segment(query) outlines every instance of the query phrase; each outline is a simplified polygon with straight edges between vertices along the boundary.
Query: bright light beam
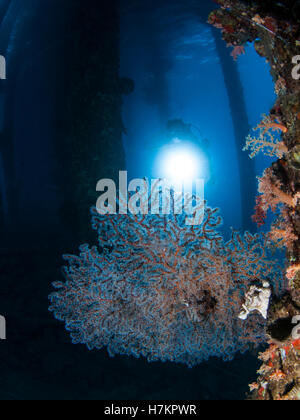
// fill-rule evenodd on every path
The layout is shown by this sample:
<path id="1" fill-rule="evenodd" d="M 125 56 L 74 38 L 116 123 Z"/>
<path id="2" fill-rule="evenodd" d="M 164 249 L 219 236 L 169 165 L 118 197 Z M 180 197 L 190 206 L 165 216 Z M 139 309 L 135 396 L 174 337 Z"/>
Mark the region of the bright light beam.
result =
<path id="1" fill-rule="evenodd" d="M 160 154 L 157 163 L 157 172 L 159 176 L 166 179 L 174 185 L 181 185 L 185 183 L 191 183 L 197 179 L 204 177 L 205 165 L 203 157 L 199 150 L 189 145 L 181 145 L 180 146 L 168 147 Z"/>
<path id="2" fill-rule="evenodd" d="M 166 158 L 165 167 L 166 177 L 172 181 L 177 183 L 178 182 L 190 182 L 194 180 L 197 176 L 197 171 L 198 167 L 196 159 L 190 152 L 182 150 L 178 150 L 170 153 Z"/>

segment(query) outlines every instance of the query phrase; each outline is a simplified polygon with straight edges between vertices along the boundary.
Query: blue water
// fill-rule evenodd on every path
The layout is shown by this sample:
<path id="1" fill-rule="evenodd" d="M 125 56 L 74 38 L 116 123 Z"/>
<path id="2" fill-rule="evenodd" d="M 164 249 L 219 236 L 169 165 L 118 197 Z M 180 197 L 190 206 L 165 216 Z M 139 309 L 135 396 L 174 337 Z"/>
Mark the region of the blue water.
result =
<path id="1" fill-rule="evenodd" d="M 195 1 L 186 1 L 183 10 L 166 2 L 160 7 L 149 10 L 134 8 L 123 15 L 121 25 L 121 74 L 131 77 L 135 83 L 135 92 L 124 99 L 123 118 L 127 133 L 123 138 L 129 178 L 163 176 L 163 168 L 157 168 L 157 161 L 163 148 L 169 141 L 165 134 L 165 127 L 169 119 L 179 118 L 195 127 L 195 136 L 209 140 L 209 156 L 202 150 L 206 159 L 210 161 L 210 166 L 203 175 L 205 179 L 205 197 L 211 206 L 220 207 L 224 220 L 224 230 L 233 227 L 238 229 L 242 228 L 241 215 L 240 185 L 232 119 L 219 56 L 216 49 L 211 27 L 207 24 L 199 23 L 199 19 L 193 11 Z M 255 51 L 253 45 L 246 48 L 246 54 L 238 58 L 238 67 L 243 87 L 249 123 L 253 127 L 258 124 L 263 113 L 268 113 L 275 99 L 274 86 L 267 64 Z M 255 160 L 256 175 L 260 175 L 270 160 L 259 155 Z M 224 42 L 224 49 L 229 56 L 230 50 Z M 209 182 L 211 168 L 213 172 L 213 182 Z"/>

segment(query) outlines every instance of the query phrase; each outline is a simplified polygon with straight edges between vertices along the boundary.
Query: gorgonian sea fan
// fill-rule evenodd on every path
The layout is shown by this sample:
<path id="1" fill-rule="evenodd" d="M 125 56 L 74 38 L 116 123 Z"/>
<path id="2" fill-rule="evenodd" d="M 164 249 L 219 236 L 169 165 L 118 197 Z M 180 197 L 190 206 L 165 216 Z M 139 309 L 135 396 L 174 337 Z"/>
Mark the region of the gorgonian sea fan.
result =
<path id="1" fill-rule="evenodd" d="M 109 355 L 122 354 L 145 357 L 150 361 L 156 360 L 181 362 L 192 366 L 215 355 L 229 361 L 237 351 L 244 352 L 252 345 L 259 345 L 265 338 L 265 322 L 259 314 L 253 314 L 245 321 L 238 319 L 244 295 L 252 281 L 268 279 L 273 284 L 279 284 L 280 278 L 274 263 L 266 258 L 264 241 L 261 236 L 246 233 L 242 236 L 233 231 L 231 241 L 225 243 L 218 230 L 222 222 L 217 210 L 206 206 L 203 223 L 198 226 L 186 226 L 184 215 L 100 215 L 92 208 L 92 226 L 98 233 L 99 246 L 81 245 L 79 256 L 64 255 L 68 265 L 63 269 L 66 281 L 53 283 L 58 290 L 50 296 L 51 302 L 50 310 L 54 312 L 56 318 L 66 323 L 66 329 L 70 331 L 73 343 L 85 343 L 89 349 L 107 347 Z"/>

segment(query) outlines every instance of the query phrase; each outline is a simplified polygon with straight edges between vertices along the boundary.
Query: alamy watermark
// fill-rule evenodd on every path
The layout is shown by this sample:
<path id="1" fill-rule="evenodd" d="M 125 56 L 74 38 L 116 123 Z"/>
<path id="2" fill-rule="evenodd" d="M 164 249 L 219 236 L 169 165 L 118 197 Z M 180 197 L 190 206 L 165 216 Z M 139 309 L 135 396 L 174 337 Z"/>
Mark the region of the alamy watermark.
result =
<path id="1" fill-rule="evenodd" d="M 292 71 L 292 76 L 294 80 L 299 80 L 300 78 L 300 55 L 296 56 L 294 56 L 292 60 L 292 63 L 295 64 Z"/>
<path id="2" fill-rule="evenodd" d="M 6 80 L 6 60 L 4 56 L 2 55 L 0 55 L 0 79 L 2 80 Z M 0 315 L 0 340 L 6 340 L 6 320 L 4 316 Z"/>
<path id="3" fill-rule="evenodd" d="M 5 317 L 0 315 L 0 340 L 6 340 L 6 321 Z"/>
<path id="4" fill-rule="evenodd" d="M 188 183 L 182 183 L 181 187 L 174 187 L 171 182 L 165 179 L 134 179 L 128 184 L 128 178 L 127 171 L 119 171 L 119 193 L 117 198 L 117 188 L 115 182 L 110 179 L 101 179 L 97 184 L 96 191 L 102 193 L 99 197 L 96 204 L 96 209 L 100 215 L 112 214 L 120 214 L 125 215 L 129 213 L 136 215 L 140 214 L 145 215 L 149 214 L 153 215 L 186 214 L 185 224 L 190 225 L 201 225 L 203 221 L 205 208 L 204 201 L 204 179 L 198 179 Z"/>
<path id="5" fill-rule="evenodd" d="M 2 80 L 6 80 L 6 60 L 4 56 L 2 55 L 0 55 L 0 79 Z"/>
<path id="6" fill-rule="evenodd" d="M 292 324 L 294 325 L 296 324 L 292 331 L 292 336 L 294 340 L 296 340 L 300 338 L 300 315 L 295 315 L 292 320 Z"/>

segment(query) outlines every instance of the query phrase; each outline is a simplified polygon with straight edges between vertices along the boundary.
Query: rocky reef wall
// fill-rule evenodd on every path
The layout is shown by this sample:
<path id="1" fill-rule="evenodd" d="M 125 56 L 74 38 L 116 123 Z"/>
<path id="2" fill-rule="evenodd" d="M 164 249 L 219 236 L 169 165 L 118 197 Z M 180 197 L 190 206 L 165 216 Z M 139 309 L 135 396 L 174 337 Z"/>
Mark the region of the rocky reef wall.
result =
<path id="1" fill-rule="evenodd" d="M 268 210 L 274 214 L 274 221 L 268 233 L 270 245 L 275 252 L 278 248 L 285 250 L 286 259 L 284 268 L 287 282 L 286 293 L 281 299 L 274 300 L 269 311 L 269 348 L 258 357 L 263 361 L 257 382 L 250 385 L 251 394 L 249 398 L 269 400 L 299 399 L 300 369 L 300 343 L 297 328 L 298 316 L 300 312 L 300 213 L 300 73 L 299 68 L 300 24 L 299 1 L 285 0 L 278 2 L 269 1 L 219 0 L 220 8 L 209 15 L 209 22 L 222 31 L 223 38 L 232 49 L 233 58 L 244 52 L 246 43 L 254 43 L 257 53 L 266 59 L 269 64 L 277 97 L 276 102 L 268 115 L 263 116 L 262 122 L 255 129 L 259 136 L 248 137 L 245 150 L 250 150 L 250 157 L 262 152 L 275 158 L 271 167 L 266 169 L 259 180 L 257 201 L 253 219 L 261 226 L 265 223 Z"/>

